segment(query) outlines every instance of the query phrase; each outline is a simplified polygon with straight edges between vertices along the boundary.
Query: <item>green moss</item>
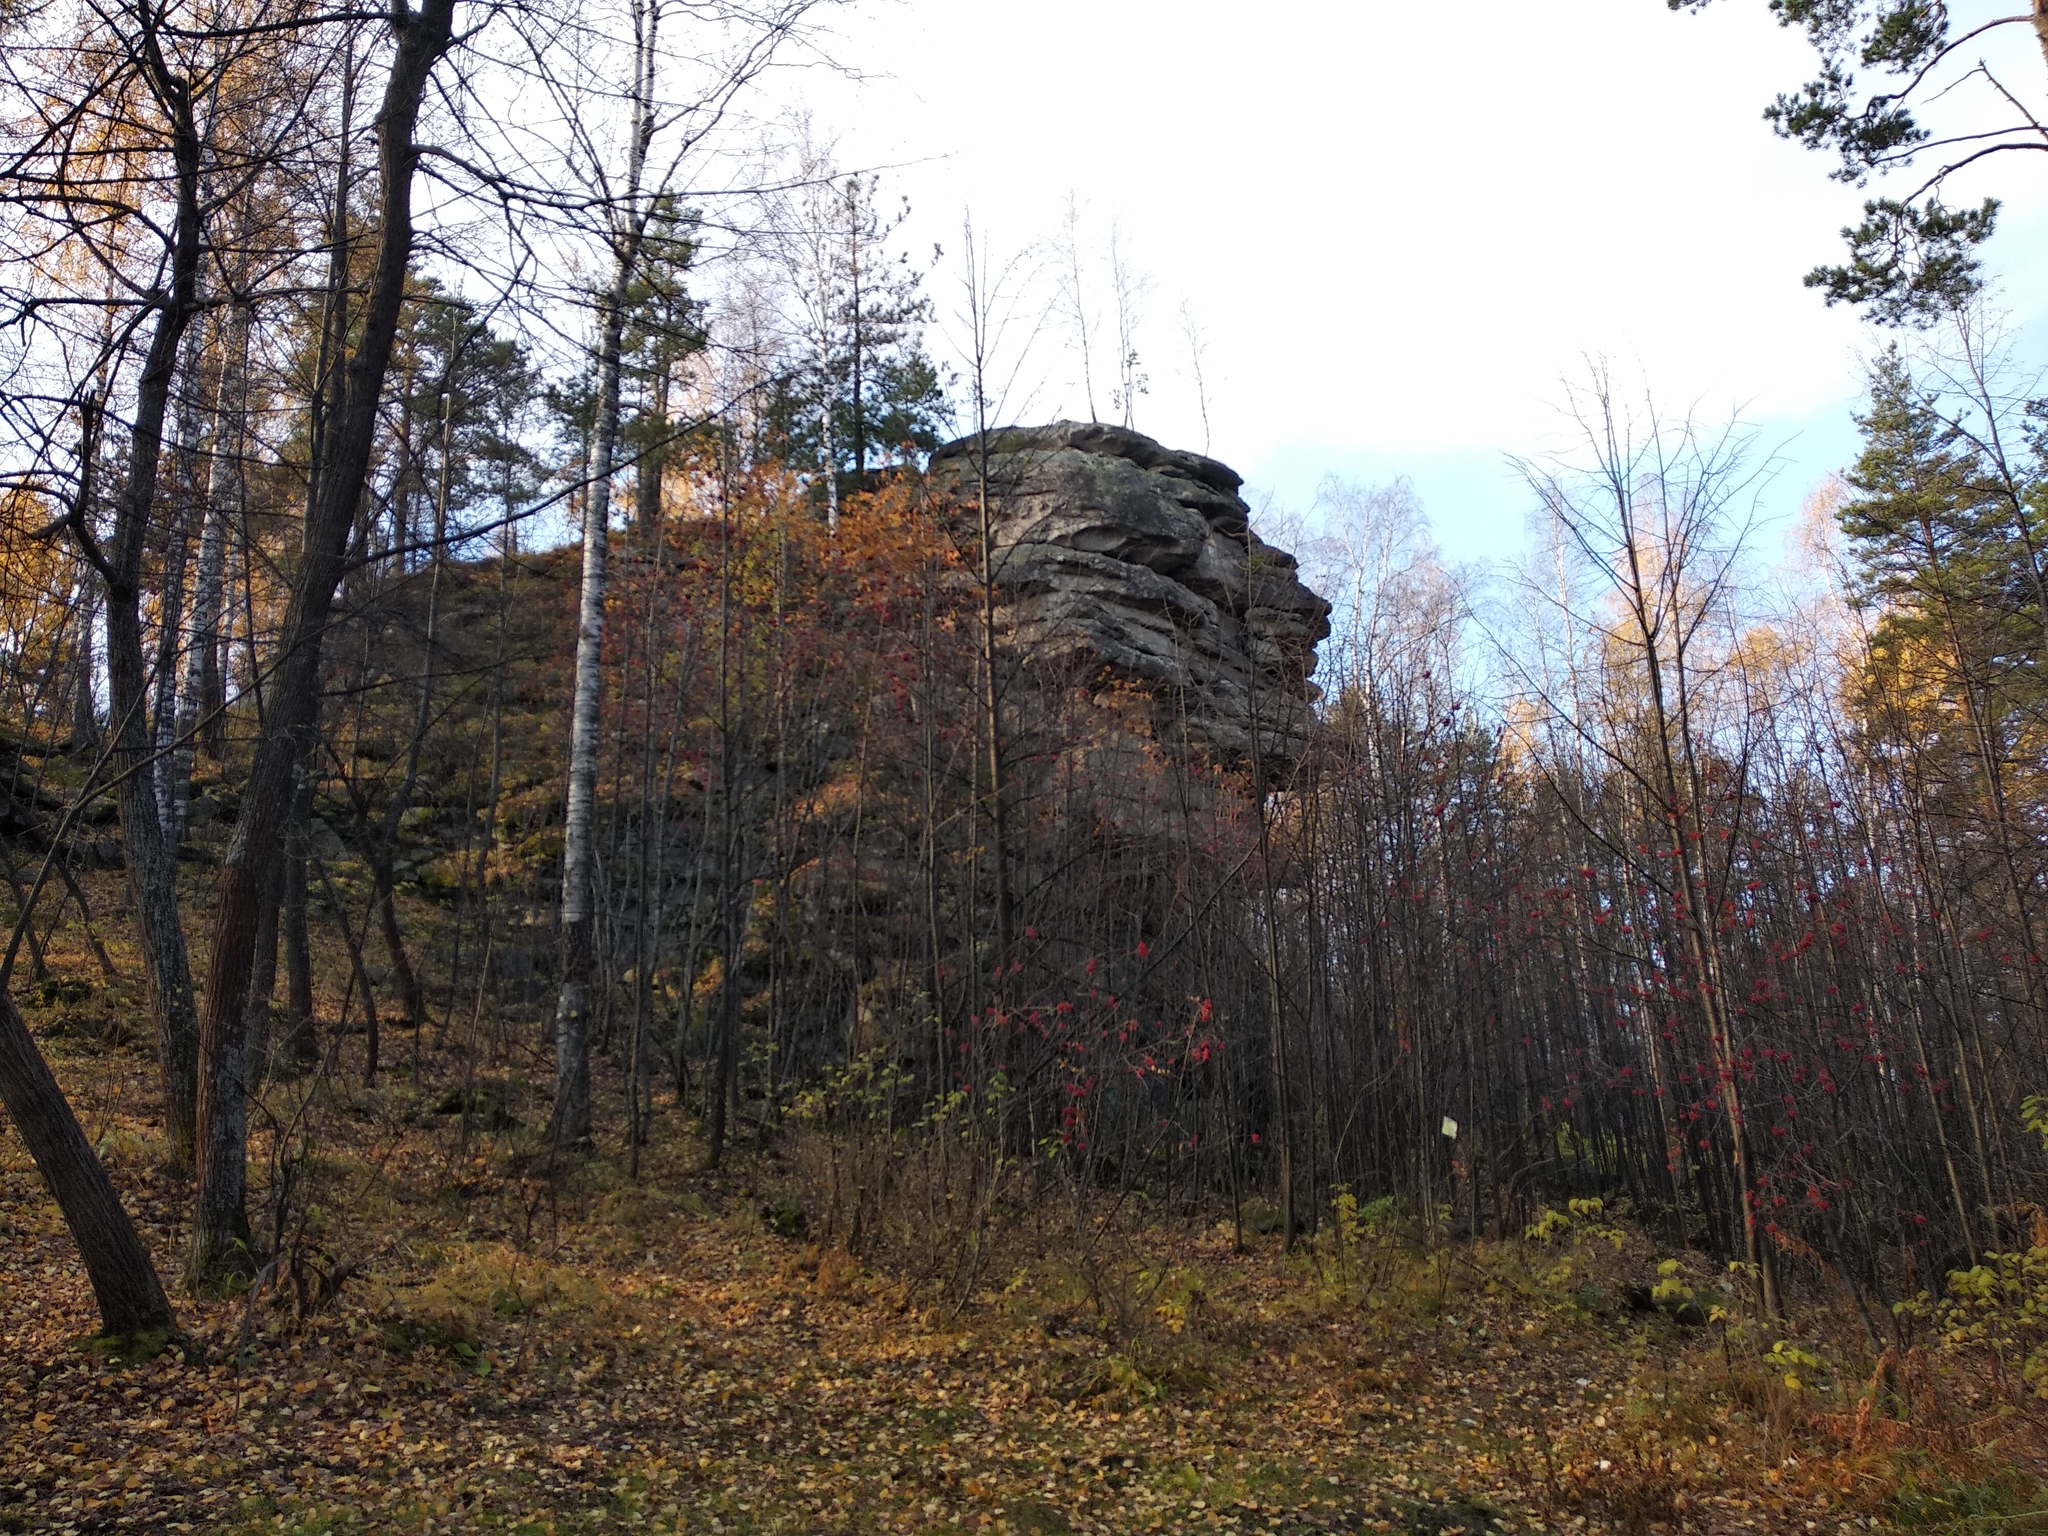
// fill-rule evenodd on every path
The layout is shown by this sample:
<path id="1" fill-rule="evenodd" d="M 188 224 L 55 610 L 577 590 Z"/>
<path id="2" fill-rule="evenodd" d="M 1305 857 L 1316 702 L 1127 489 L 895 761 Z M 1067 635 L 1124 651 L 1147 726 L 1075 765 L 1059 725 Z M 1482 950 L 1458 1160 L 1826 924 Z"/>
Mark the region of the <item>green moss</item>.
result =
<path id="1" fill-rule="evenodd" d="M 187 1354 L 191 1353 L 190 1341 L 173 1323 L 164 1326 L 127 1333 L 102 1333 L 87 1336 L 76 1341 L 78 1349 L 123 1367 L 135 1367 L 158 1358 L 174 1349 Z"/>

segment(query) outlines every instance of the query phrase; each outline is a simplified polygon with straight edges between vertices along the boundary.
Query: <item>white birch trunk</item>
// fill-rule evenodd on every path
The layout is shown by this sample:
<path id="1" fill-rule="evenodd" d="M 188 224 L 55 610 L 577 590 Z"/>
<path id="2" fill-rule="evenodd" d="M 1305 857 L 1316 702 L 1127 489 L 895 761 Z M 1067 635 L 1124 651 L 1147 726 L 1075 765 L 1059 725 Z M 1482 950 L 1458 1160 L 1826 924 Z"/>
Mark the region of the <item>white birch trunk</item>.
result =
<path id="1" fill-rule="evenodd" d="M 100 609 L 100 590 L 96 582 L 82 578 L 78 585 L 76 635 L 73 645 L 72 750 L 81 753 L 97 746 L 100 737 L 96 693 L 96 675 L 98 654 L 97 631 Z"/>
<path id="2" fill-rule="evenodd" d="M 821 323 L 819 335 L 819 357 L 821 400 L 820 407 L 821 446 L 827 494 L 828 529 L 836 535 L 840 512 L 836 465 L 836 447 L 833 426 L 833 397 L 831 383 L 831 335 L 825 305 L 829 300 L 829 285 L 821 276 Z"/>
<path id="3" fill-rule="evenodd" d="M 555 1021 L 556 1087 L 549 1135 L 559 1144 L 584 1144 L 591 1136 L 589 1045 L 590 1007 L 595 977 L 595 808 L 611 486 L 619 427 L 621 349 L 625 307 L 639 262 L 648 213 L 640 188 L 654 125 L 652 106 L 657 8 L 636 5 L 632 133 L 623 186 L 611 220 L 614 269 L 600 312 L 599 385 L 586 506 L 565 830 L 562 901 L 563 977 Z"/>
<path id="4" fill-rule="evenodd" d="M 237 307 L 225 341 L 203 502 L 203 525 L 194 584 L 183 684 L 176 699 L 169 793 L 161 796 L 169 839 L 174 846 L 182 839 L 187 820 L 190 788 L 201 710 L 219 702 L 208 698 L 208 671 L 217 671 L 218 641 L 226 552 L 227 486 L 238 472 L 241 444 L 231 416 L 238 413 L 237 387 L 240 354 L 247 341 L 248 313 Z"/>
<path id="5" fill-rule="evenodd" d="M 185 572 L 194 512 L 200 508 L 203 496 L 198 473 L 198 456 L 207 414 L 201 399 L 211 325 L 193 324 L 188 331 L 174 441 L 171 452 L 171 525 L 166 538 L 151 712 L 151 730 L 155 759 L 151 769 L 163 845 L 174 859 L 183 826 L 184 789 L 175 782 L 176 718 L 180 707 L 179 664 L 185 639 Z"/>

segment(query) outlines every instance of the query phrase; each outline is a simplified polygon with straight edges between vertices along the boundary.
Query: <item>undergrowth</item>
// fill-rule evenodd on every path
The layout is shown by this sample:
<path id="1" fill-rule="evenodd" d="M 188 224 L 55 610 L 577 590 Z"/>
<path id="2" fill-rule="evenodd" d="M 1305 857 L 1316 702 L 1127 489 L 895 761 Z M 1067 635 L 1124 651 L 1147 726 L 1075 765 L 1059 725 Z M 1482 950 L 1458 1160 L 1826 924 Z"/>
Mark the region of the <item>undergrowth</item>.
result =
<path id="1" fill-rule="evenodd" d="M 8 1267 L 0 1287 L 14 1369 L 0 1408 L 21 1472 L 0 1486 L 0 1530 L 80 1526 L 284 1531 L 707 1529 L 782 1531 L 1206 1529 L 1212 1514 L 1263 1531 L 1783 1530 L 1892 1528 L 1989 1536 L 2044 1527 L 2044 1403 L 2039 1395 L 2040 1233 L 1869 1325 L 1818 1263 L 1784 1254 L 1785 1316 L 1761 1316 L 1749 1272 L 1655 1238 L 1625 1210 L 1586 1197 L 1494 1239 L 1451 1232 L 1443 1216 L 1341 1191 L 1289 1250 L 1270 1207 L 1168 1209 L 1019 1160 L 990 1167 L 935 1145 L 942 1123 L 856 1140 L 835 1130 L 831 1107 L 748 1138 L 720 1172 L 702 1170 L 695 1124 L 663 1105 L 634 1180 L 618 1147 L 564 1160 L 539 1143 L 535 1105 L 488 1095 L 489 1076 L 421 1082 L 276 1087 L 261 1188 L 269 1266 L 257 1287 L 231 1301 L 182 1300 L 178 1347 L 83 1353 L 91 1301 L 33 1172 L 14 1149 L 0 1194 Z M 92 1130 L 163 1260 L 177 1253 L 181 1204 L 125 1046 L 67 1037 L 55 1060 L 108 1108 Z"/>

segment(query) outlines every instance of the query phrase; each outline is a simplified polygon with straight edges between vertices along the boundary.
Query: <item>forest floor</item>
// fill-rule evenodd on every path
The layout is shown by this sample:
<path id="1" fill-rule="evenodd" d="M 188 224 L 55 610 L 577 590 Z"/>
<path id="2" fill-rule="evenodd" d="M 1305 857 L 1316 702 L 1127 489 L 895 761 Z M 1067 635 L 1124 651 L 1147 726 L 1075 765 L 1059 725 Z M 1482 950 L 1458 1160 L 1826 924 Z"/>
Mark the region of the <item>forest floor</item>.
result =
<path id="1" fill-rule="evenodd" d="M 1127 1229 L 1086 1270 L 1057 1242 L 998 1265 L 963 1299 L 879 1262 L 864 1266 L 795 1235 L 773 1151 L 745 1146 L 714 1176 L 681 1119 L 658 1119 L 637 1181 L 609 1149 L 551 1169 L 520 1152 L 515 1113 L 490 1095 L 413 1080 L 403 1046 L 377 1088 L 327 1082 L 291 1144 L 315 1195 L 295 1205 L 281 1247 L 302 1260 L 253 1302 L 176 1298 L 187 1342 L 155 1358 L 123 1363 L 91 1348 L 92 1301 L 64 1228 L 16 1137 L 0 1135 L 0 1531 L 1357 1532 L 2045 1530 L 2041 1420 L 1923 1362 L 1867 1379 L 1851 1336 L 1820 1321 L 1784 1343 L 1737 1324 L 1690 1327 L 1624 1298 L 1660 1257 L 1639 1235 L 1424 1247 L 1392 1232 L 1284 1256 L 1270 1233 L 1236 1252 L 1229 1226 Z M 30 1017 L 170 1280 L 178 1273 L 186 1186 L 162 1173 L 149 1051 L 113 1042 L 76 985 L 46 989 Z M 1712 1286 L 1702 1257 L 1674 1277 Z"/>

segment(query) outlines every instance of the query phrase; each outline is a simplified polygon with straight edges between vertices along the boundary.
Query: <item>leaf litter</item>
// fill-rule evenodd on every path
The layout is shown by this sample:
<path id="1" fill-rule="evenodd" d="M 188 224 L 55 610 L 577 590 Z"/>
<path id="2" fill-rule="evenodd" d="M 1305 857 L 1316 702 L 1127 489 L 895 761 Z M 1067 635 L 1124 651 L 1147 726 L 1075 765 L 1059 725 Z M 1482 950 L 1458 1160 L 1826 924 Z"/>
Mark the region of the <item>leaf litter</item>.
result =
<path id="1" fill-rule="evenodd" d="M 964 1299 L 779 1233 L 759 1203 L 776 1165 L 760 1152 L 706 1175 L 681 1122 L 661 1124 L 637 1186 L 605 1159 L 543 1172 L 505 1136 L 451 1150 L 428 1114 L 433 1094 L 401 1085 L 353 1094 L 353 1144 L 326 1157 L 320 1198 L 347 1212 L 300 1222 L 305 1263 L 254 1299 L 178 1300 L 188 1339 L 155 1358 L 125 1363 L 81 1344 L 96 1319 L 69 1237 L 17 1140 L 0 1141 L 0 1531 L 568 1532 L 1310 1532 L 1859 1531 L 1880 1526 L 1896 1483 L 1856 1433 L 1853 1447 L 1744 1393 L 1699 1332 L 1536 1283 L 1513 1243 L 1361 1256 L 1283 1255 L 1269 1236 L 1236 1253 L 1228 1228 L 1141 1232 L 1115 1327 L 1057 1262 L 1042 1257 Z M 146 1062 L 119 1052 L 56 1059 L 99 1112 L 94 1131 L 165 1275 L 177 1273 L 185 1187 L 152 1163 Z"/>

